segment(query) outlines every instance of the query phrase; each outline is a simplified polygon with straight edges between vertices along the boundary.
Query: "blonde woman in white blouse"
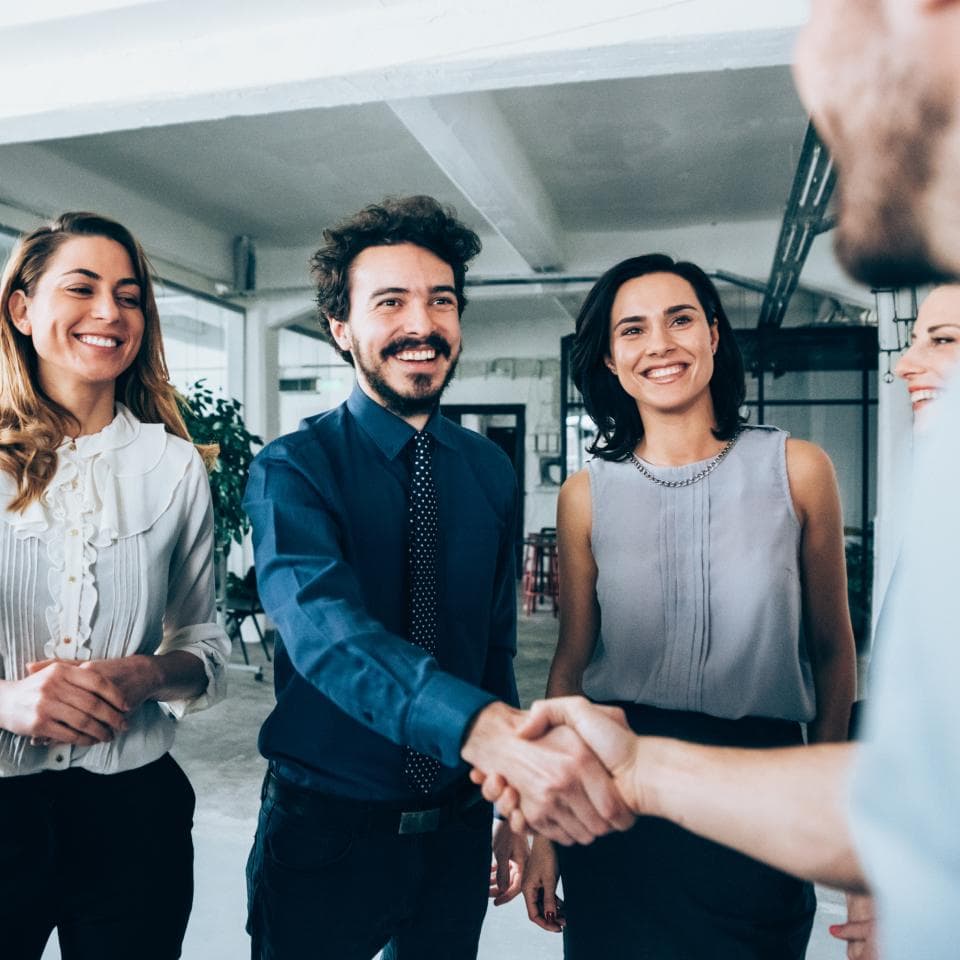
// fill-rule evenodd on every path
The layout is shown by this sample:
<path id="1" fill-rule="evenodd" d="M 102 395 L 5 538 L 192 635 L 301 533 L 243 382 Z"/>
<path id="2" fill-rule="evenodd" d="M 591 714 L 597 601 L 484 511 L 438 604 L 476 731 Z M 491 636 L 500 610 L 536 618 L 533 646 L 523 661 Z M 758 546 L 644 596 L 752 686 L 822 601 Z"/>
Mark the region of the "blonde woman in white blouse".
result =
<path id="1" fill-rule="evenodd" d="M 192 788 L 168 752 L 178 719 L 223 697 L 228 644 L 214 617 L 211 497 L 204 464 L 189 438 L 167 373 L 149 268 L 141 247 L 123 226 L 94 214 L 70 213 L 24 237 L 10 257 L 0 292 L 0 683 L 0 954 L 19 960 L 39 958 L 54 927 L 65 958 L 178 958 L 192 899 Z"/>

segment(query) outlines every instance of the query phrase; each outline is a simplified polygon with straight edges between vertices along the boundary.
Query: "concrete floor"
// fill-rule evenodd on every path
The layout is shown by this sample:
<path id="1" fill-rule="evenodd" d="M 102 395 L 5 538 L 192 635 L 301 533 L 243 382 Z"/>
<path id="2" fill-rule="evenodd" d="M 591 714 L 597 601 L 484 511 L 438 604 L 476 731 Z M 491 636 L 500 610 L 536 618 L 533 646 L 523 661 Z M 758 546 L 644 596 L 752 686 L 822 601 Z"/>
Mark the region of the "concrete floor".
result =
<path id="1" fill-rule="evenodd" d="M 240 669 L 231 671 L 229 698 L 217 707 L 189 718 L 180 728 L 174 754 L 192 780 L 198 798 L 194 835 L 196 850 L 196 889 L 194 907 L 184 946 L 183 960 L 241 960 L 249 956 L 249 940 L 244 932 L 245 898 L 244 865 L 254 832 L 265 763 L 256 751 L 256 736 L 261 723 L 273 705 L 271 665 L 264 664 L 264 681 L 257 681 L 254 674 Z M 529 922 L 520 898 L 502 907 L 489 910 L 481 940 L 479 960 L 561 960 L 562 948 L 559 936 L 546 933 Z M 542 695 L 556 637 L 556 622 L 548 612 L 521 618 L 517 674 L 523 704 Z M 838 922 L 845 913 L 841 896 L 832 891 L 818 889 L 819 909 L 807 960 L 840 960 L 846 955 L 842 945 L 828 936 L 826 924 Z M 253 631 L 248 624 L 247 642 L 250 658 L 257 666 L 265 661 Z M 54 937 L 42 960 L 60 960 Z M 242 664 L 239 648 L 235 643 L 234 663 Z"/>

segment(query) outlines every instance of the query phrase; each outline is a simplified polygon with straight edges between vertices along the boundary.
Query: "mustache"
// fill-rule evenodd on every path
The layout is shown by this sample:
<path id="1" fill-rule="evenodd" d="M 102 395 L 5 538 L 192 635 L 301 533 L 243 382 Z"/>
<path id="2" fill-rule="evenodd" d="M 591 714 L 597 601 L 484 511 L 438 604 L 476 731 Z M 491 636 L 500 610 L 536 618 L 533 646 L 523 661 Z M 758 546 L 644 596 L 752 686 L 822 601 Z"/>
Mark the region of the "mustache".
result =
<path id="1" fill-rule="evenodd" d="M 385 359 L 398 353 L 408 350 L 414 350 L 426 348 L 432 348 L 440 355 L 448 359 L 451 355 L 452 349 L 450 344 L 444 337 L 437 333 L 433 333 L 424 338 L 418 339 L 406 337 L 397 339 L 386 346 L 381 352 L 381 358 Z"/>

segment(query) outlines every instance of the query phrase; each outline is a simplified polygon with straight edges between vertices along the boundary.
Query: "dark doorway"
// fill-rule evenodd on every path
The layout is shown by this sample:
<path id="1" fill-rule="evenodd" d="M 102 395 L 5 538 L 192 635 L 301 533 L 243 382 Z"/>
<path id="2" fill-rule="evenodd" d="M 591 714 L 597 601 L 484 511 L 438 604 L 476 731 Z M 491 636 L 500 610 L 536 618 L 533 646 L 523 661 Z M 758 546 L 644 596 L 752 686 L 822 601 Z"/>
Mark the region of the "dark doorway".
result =
<path id="1" fill-rule="evenodd" d="M 441 404 L 441 413 L 454 422 L 482 434 L 499 446 L 511 460 L 517 477 L 518 488 L 520 493 L 515 538 L 515 547 L 517 570 L 521 569 L 524 524 L 525 472 L 525 406 L 521 404 L 475 404 L 467 405 Z"/>

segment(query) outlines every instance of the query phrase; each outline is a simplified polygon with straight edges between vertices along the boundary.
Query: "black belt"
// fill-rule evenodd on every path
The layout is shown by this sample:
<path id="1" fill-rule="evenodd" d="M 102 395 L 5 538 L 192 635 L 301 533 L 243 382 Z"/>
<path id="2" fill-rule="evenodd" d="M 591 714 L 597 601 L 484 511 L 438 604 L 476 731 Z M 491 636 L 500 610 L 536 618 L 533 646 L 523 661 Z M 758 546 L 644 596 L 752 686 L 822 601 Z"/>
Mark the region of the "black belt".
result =
<path id="1" fill-rule="evenodd" d="M 414 834 L 431 832 L 461 820 L 463 814 L 484 802 L 479 789 L 471 784 L 454 797 L 442 805 L 424 809 L 402 810 L 381 804 L 325 794 L 281 780 L 271 771 L 267 771 L 262 796 L 278 803 L 286 810 L 295 815 L 312 818 L 319 818 L 358 832 L 382 832 L 402 834 Z"/>

